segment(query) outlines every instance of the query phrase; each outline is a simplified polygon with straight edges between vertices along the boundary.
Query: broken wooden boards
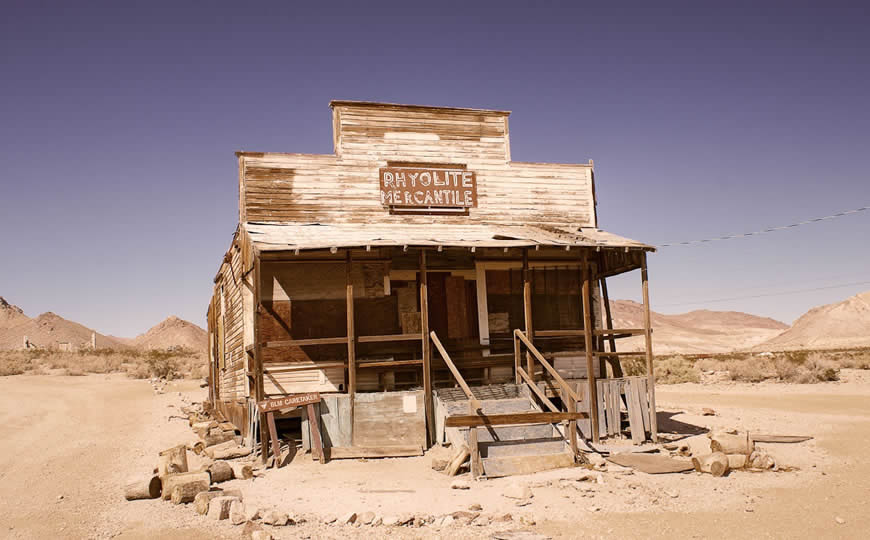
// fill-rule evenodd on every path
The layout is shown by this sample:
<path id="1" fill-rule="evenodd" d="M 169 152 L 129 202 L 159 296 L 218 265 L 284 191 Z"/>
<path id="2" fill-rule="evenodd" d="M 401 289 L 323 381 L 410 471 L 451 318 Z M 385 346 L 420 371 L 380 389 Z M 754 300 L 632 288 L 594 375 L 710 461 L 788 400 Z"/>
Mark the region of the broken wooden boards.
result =
<path id="1" fill-rule="evenodd" d="M 640 453 L 624 453 L 622 454 L 614 454 L 605 459 L 611 462 L 618 465 L 631 468 L 649 474 L 659 474 L 680 473 L 694 470 L 692 462 L 687 460 L 678 460 L 663 455 Z"/>

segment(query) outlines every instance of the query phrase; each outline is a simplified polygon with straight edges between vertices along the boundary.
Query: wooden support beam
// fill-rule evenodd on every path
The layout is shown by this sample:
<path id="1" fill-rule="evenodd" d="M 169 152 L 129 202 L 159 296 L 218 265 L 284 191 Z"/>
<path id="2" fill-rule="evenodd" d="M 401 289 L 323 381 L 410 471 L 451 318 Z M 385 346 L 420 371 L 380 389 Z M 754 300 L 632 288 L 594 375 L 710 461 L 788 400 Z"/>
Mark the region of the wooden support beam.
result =
<path id="1" fill-rule="evenodd" d="M 586 356 L 588 388 L 587 396 L 589 400 L 589 407 L 593 442 L 598 443 L 600 439 L 599 428 L 597 388 L 594 362 L 593 339 L 593 326 L 591 308 L 591 268 L 588 260 L 584 253 L 582 265 L 583 280 L 582 293 L 582 301 L 585 337 L 584 347 Z"/>
<path id="2" fill-rule="evenodd" d="M 348 342 L 348 337 L 344 336 L 343 337 L 321 338 L 317 338 L 293 340 L 288 340 L 265 342 L 261 344 L 261 347 L 266 348 L 275 348 L 295 346 L 329 345 L 332 344 L 344 344 Z"/>
<path id="3" fill-rule="evenodd" d="M 494 414 L 490 415 L 480 414 L 464 416 L 460 415 L 446 416 L 445 427 L 472 427 L 506 425 L 518 425 L 552 423 L 556 423 L 587 418 L 588 414 L 584 412 L 529 412 L 525 413 Z"/>
<path id="4" fill-rule="evenodd" d="M 522 263 L 523 289 L 524 329 L 525 334 L 531 343 L 534 343 L 534 338 L 532 320 L 532 304 L 531 283 L 528 256 L 528 249 L 524 247 Z M 526 354 L 526 371 L 532 381 L 535 382 L 534 364 L 534 360 L 528 351 Z"/>
<path id="5" fill-rule="evenodd" d="M 350 440 L 353 441 L 354 407 L 356 388 L 356 368 L 355 345 L 354 296 L 351 271 L 352 267 L 352 261 L 351 250 L 346 251 L 346 300 L 347 322 L 347 340 L 348 362 L 348 386 L 350 417 Z"/>
<path id="6" fill-rule="evenodd" d="M 427 429 L 427 437 L 428 445 L 434 444 L 435 438 L 435 427 L 432 392 L 431 367 L 431 357 L 429 333 L 428 294 L 427 263 L 425 250 L 421 250 L 419 262 L 420 288 L 421 330 L 422 357 L 423 365 L 422 369 L 423 373 L 424 407 L 425 421 Z"/>
<path id="7" fill-rule="evenodd" d="M 373 343 L 388 342 L 411 341 L 422 340 L 425 333 L 415 333 L 411 334 L 400 334 L 382 335 L 362 336 L 358 336 L 356 341 L 359 343 Z"/>
<path id="8" fill-rule="evenodd" d="M 320 431 L 319 410 L 320 404 L 315 412 L 314 403 L 307 403 L 307 413 L 312 439 L 311 447 L 312 447 L 312 458 L 318 458 L 321 464 L 326 463 L 326 457 L 324 451 Z"/>
<path id="9" fill-rule="evenodd" d="M 254 351 L 255 389 L 255 397 L 258 402 L 265 399 L 263 358 L 259 338 L 259 327 L 262 298 L 262 285 L 261 258 L 259 250 L 255 249 L 253 254 L 254 258 L 254 316 L 253 333 L 255 346 Z M 264 464 L 268 458 L 269 438 L 269 432 L 265 414 L 261 413 L 259 417 L 259 426 L 261 446 L 261 458 Z"/>
<path id="10" fill-rule="evenodd" d="M 651 438 L 654 442 L 658 442 L 655 391 L 655 380 L 653 364 L 654 357 L 653 356 L 651 336 L 651 322 L 648 279 L 647 261 L 646 252 L 643 252 L 641 262 L 641 271 L 643 302 L 645 338 L 646 356 L 648 376 L 648 387 L 649 397 Z"/>

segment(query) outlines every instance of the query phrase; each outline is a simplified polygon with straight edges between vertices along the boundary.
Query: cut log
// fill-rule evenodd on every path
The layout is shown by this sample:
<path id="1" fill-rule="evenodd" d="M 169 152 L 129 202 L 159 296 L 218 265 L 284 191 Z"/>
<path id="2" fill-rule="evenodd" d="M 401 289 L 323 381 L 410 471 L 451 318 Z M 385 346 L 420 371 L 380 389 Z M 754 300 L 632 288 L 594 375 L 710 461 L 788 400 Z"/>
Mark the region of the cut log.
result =
<path id="1" fill-rule="evenodd" d="M 229 431 L 234 433 L 236 430 L 236 428 L 232 423 L 228 422 L 223 422 L 218 425 L 218 426 L 221 430 L 225 432 Z"/>
<path id="2" fill-rule="evenodd" d="M 692 457 L 692 463 L 696 471 L 705 473 L 709 473 L 716 477 L 724 476 L 729 471 L 729 465 L 728 456 L 721 452 L 714 452 L 714 453 L 702 456 Z"/>
<path id="3" fill-rule="evenodd" d="M 241 479 L 245 480 L 253 478 L 253 469 L 251 465 L 246 463 L 229 463 L 232 469 L 234 479 Z"/>
<path id="4" fill-rule="evenodd" d="M 210 484 L 210 476 L 208 472 L 188 472 L 190 473 L 170 474 L 162 478 L 162 498 L 165 500 L 170 500 L 174 487 L 180 485 L 191 483 L 197 483 L 198 487 L 204 485 L 204 488 L 196 492 L 207 491 Z"/>
<path id="5" fill-rule="evenodd" d="M 224 482 L 233 479 L 233 469 L 229 463 L 225 461 L 215 461 L 207 469 L 210 474 L 212 483 Z"/>
<path id="6" fill-rule="evenodd" d="M 202 455 L 206 447 L 204 442 L 202 441 L 198 441 L 196 442 L 191 444 L 190 449 L 197 455 Z"/>
<path id="7" fill-rule="evenodd" d="M 162 483 L 158 475 L 148 475 L 148 476 L 131 480 L 125 487 L 125 496 L 126 500 L 153 499 L 160 497 L 162 489 Z"/>
<path id="8" fill-rule="evenodd" d="M 214 421 L 207 421 L 205 422 L 196 422 L 191 425 L 192 430 L 201 438 L 205 438 L 208 434 L 211 428 L 218 427 L 218 423 Z"/>
<path id="9" fill-rule="evenodd" d="M 187 449 L 186 445 L 182 444 L 165 450 L 159 453 L 158 470 L 158 474 L 162 477 L 171 474 L 184 473 L 188 472 Z"/>
<path id="10" fill-rule="evenodd" d="M 470 451 L 467 445 L 462 444 L 457 450 L 446 469 L 447 476 L 455 476 L 463 464 L 470 457 Z"/>
<path id="11" fill-rule="evenodd" d="M 222 460 L 231 459 L 248 456 L 251 452 L 251 449 L 234 445 L 233 447 L 228 447 L 213 449 L 210 453 L 208 447 L 206 450 L 206 454 L 211 458 L 215 460 Z"/>
<path id="12" fill-rule="evenodd" d="M 203 437 L 203 441 L 206 447 L 214 446 L 222 443 L 229 442 L 234 442 L 234 433 L 211 430 L 210 433 Z"/>
<path id="13" fill-rule="evenodd" d="M 741 454 L 727 454 L 728 462 L 730 470 L 741 469 L 745 468 L 747 464 L 748 460 L 748 456 Z"/>
<path id="14" fill-rule="evenodd" d="M 208 484 L 202 480 L 197 480 L 174 485 L 172 489 L 170 500 L 174 504 L 186 504 L 194 501 L 196 496 L 202 492 L 207 492 L 209 488 Z"/>
<path id="15" fill-rule="evenodd" d="M 230 490 L 212 489 L 212 490 L 201 492 L 196 495 L 194 499 L 194 507 L 197 513 L 203 515 L 207 513 L 210 501 L 216 497 L 227 496 L 232 496 L 242 500 L 242 493 L 238 490 Z"/>
<path id="16" fill-rule="evenodd" d="M 754 443 L 749 437 L 748 433 L 733 435 L 729 434 L 719 433 L 711 436 L 711 440 L 710 447 L 713 452 L 719 452 L 727 454 L 737 454 L 750 455 L 754 449 Z"/>

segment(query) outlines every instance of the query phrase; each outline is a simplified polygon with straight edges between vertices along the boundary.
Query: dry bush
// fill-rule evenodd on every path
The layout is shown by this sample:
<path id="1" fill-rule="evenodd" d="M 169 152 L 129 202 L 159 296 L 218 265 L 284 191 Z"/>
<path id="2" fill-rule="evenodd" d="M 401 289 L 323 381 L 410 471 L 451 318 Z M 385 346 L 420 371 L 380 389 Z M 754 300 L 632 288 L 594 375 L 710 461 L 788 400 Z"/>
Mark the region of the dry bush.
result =
<path id="1" fill-rule="evenodd" d="M 148 351 L 101 349 L 70 352 L 42 349 L 0 351 L 0 375 L 13 375 L 27 372 L 42 373 L 49 369 L 63 369 L 69 375 L 81 375 L 89 373 L 124 373 L 133 378 L 147 378 L 154 377 L 177 378 L 185 377 L 202 378 L 208 370 L 206 355 L 194 351 L 181 349 L 168 351 Z"/>
<path id="2" fill-rule="evenodd" d="M 732 380 L 742 382 L 757 382 L 776 377 L 776 372 L 771 361 L 765 358 L 752 358 L 744 360 L 729 360 L 725 362 L 725 370 L 728 371 Z"/>
<path id="3" fill-rule="evenodd" d="M 839 362 L 842 368 L 859 369 L 865 370 L 870 369 L 870 350 L 866 349 L 860 349 L 862 350 L 850 351 L 845 351 L 840 355 Z"/>
<path id="4" fill-rule="evenodd" d="M 18 362 L 4 358 L 0 360 L 0 376 L 7 376 L 23 374 L 26 371 L 22 365 Z"/>
<path id="5" fill-rule="evenodd" d="M 654 371 L 656 383 L 667 384 L 675 384 L 700 381 L 700 371 L 695 367 L 693 359 L 683 356 L 655 357 Z M 625 376 L 647 376 L 646 359 L 634 358 L 625 358 L 620 361 Z"/>

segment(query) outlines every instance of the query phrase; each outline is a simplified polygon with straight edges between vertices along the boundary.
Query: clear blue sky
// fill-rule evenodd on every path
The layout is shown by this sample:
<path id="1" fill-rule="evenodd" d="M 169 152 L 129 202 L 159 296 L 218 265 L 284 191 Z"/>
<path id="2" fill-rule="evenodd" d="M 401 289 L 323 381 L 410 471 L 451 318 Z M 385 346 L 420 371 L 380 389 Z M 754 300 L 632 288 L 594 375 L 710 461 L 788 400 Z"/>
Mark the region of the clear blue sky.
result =
<path id="1" fill-rule="evenodd" d="M 509 109 L 514 160 L 580 162 L 595 159 L 601 227 L 654 244 L 753 230 L 870 204 L 870 184 L 866 162 L 870 148 L 870 12 L 859 2 L 612 2 L 395 2 L 313 3 L 289 2 L 46 2 L 6 0 L 0 20 L 0 294 L 33 316 L 48 309 L 109 334 L 136 335 L 171 313 L 202 324 L 214 274 L 236 226 L 237 173 L 234 150 L 331 153 L 330 98 Z M 702 301 L 870 281 L 870 212 L 751 239 L 663 249 L 650 258 L 652 307 L 671 313 L 703 307 L 749 311 L 789 322 L 810 307 L 869 289 L 870 284 L 777 296 L 710 303 Z M 637 273 L 613 283 L 613 297 L 638 298 Z"/>

